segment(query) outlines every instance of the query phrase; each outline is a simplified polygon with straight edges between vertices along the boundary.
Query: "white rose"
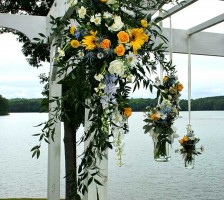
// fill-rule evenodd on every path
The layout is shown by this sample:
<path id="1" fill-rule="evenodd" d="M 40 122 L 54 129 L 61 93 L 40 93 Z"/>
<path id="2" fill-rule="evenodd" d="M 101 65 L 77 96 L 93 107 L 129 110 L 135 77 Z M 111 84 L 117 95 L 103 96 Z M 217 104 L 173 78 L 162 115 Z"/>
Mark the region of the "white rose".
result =
<path id="1" fill-rule="evenodd" d="M 111 25 L 113 26 L 108 27 L 108 30 L 113 31 L 119 31 L 124 25 L 125 24 L 121 21 L 121 17 L 119 16 L 115 16 L 113 17 L 114 21 L 115 22 Z"/>
<path id="2" fill-rule="evenodd" d="M 107 0 L 106 4 L 109 5 L 111 4 L 112 5 L 116 3 L 116 0 Z"/>
<path id="3" fill-rule="evenodd" d="M 86 12 L 86 8 L 82 6 L 81 7 L 78 11 L 79 17 L 81 18 L 85 18 Z"/>
<path id="4" fill-rule="evenodd" d="M 122 61 L 120 60 L 115 60 L 111 62 L 109 66 L 108 70 L 110 73 L 111 74 L 116 74 L 121 77 L 124 75 L 124 65 Z"/>

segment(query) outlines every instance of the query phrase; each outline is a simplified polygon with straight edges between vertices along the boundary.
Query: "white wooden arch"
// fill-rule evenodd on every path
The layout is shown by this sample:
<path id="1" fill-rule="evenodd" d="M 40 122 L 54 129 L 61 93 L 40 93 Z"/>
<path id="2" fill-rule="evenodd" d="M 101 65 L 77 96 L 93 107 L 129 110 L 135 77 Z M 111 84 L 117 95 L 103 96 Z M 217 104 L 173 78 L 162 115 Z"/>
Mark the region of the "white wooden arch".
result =
<path id="1" fill-rule="evenodd" d="M 197 55 L 217 56 L 224 57 L 224 34 L 205 32 L 200 32 L 206 29 L 224 21 L 224 13 L 218 16 L 194 27 L 187 30 L 176 29 L 172 29 L 172 44 L 168 43 L 168 47 L 171 46 L 174 53 L 179 53 L 188 54 L 188 38 L 191 37 L 191 53 Z M 9 14 L 0 14 L 0 27 L 6 27 L 15 29 L 23 33 L 33 42 L 36 42 L 32 39 L 39 37 L 38 33 L 42 33 L 49 37 L 51 30 L 50 19 L 50 15 L 56 17 L 65 16 L 65 15 L 69 16 L 73 9 L 69 7 L 66 0 L 55 0 L 55 1 L 48 15 L 40 17 L 40 16 L 17 15 Z M 51 142 L 48 149 L 48 200 L 60 200 L 60 174 L 61 142 L 61 122 L 58 121 L 54 124 L 55 128 L 55 142 Z M 56 78 L 55 73 L 57 70 L 53 65 L 53 56 L 55 51 L 55 47 L 51 47 L 51 51 L 50 56 L 51 60 L 50 75 L 50 98 L 57 96 L 61 97 L 61 85 L 57 84 L 58 80 Z M 173 7 L 163 14 L 164 19 L 189 6 L 198 0 L 186 0 L 183 5 L 178 5 Z M 107 179 L 104 179 L 105 186 L 100 187 L 100 199 L 107 200 Z M 83 199 L 88 200 L 96 200 L 95 189 L 94 185 L 90 186 L 88 195 Z M 163 34 L 168 38 L 170 38 L 170 29 L 166 28 L 163 28 Z M 102 165 L 107 175 L 108 162 L 104 161 Z M 87 128 L 89 125 L 86 118 L 85 125 Z M 51 104 L 51 108 L 57 105 Z M 53 114 L 51 110 L 49 117 Z M 88 110 L 84 113 L 87 114 Z"/>
<path id="2" fill-rule="evenodd" d="M 36 41 L 32 39 L 34 38 L 39 38 L 38 32 L 39 33 L 44 33 L 42 34 L 46 35 L 46 17 L 38 16 L 17 15 L 8 14 L 4 14 L 0 13 L 0 27 L 4 27 L 14 29 L 21 32 L 22 33 L 28 37 L 31 42 L 35 42 Z"/>

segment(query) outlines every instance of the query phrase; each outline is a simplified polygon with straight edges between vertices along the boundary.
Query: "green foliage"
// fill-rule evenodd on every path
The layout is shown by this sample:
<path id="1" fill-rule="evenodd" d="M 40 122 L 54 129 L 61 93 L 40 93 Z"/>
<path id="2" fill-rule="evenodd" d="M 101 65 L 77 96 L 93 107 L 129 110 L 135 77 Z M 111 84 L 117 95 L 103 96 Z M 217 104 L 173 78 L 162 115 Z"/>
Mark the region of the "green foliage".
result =
<path id="1" fill-rule="evenodd" d="M 42 112 L 47 110 L 46 107 L 42 106 L 42 99 L 27 99 L 21 98 L 17 98 L 15 99 L 10 99 L 9 102 L 9 112 Z"/>
<path id="2" fill-rule="evenodd" d="M 0 116 L 3 115 L 8 115 L 9 111 L 9 104 L 8 100 L 1 95 L 0 96 Z"/>
<path id="3" fill-rule="evenodd" d="M 196 99 L 192 99 L 191 102 L 191 110 L 194 111 L 214 111 L 212 110 L 220 111 L 224 110 L 224 96 L 218 96 L 214 97 L 208 97 Z M 157 105 L 158 101 L 157 99 L 153 99 L 147 98 L 149 99 L 139 98 L 132 99 L 134 98 L 130 99 L 129 104 L 132 108 L 132 110 L 137 112 L 141 112 L 145 111 L 145 107 L 147 106 L 151 106 L 153 107 Z M 188 100 L 184 99 L 180 100 L 180 106 L 181 110 L 179 111 L 188 111 Z"/>
<path id="4" fill-rule="evenodd" d="M 191 100 L 191 110 L 194 111 L 204 111 L 215 110 L 219 111 L 224 110 L 224 96 L 216 96 L 214 97 L 210 97 L 194 99 Z M 188 100 L 181 100 L 180 102 L 180 106 L 182 111 L 187 111 L 188 109 Z"/>
<path id="5" fill-rule="evenodd" d="M 129 102 L 129 104 L 133 111 L 141 112 L 145 111 L 145 110 L 147 106 L 151 106 L 153 107 L 157 105 L 158 101 L 158 99 L 152 99 L 136 98 L 131 98 Z"/>

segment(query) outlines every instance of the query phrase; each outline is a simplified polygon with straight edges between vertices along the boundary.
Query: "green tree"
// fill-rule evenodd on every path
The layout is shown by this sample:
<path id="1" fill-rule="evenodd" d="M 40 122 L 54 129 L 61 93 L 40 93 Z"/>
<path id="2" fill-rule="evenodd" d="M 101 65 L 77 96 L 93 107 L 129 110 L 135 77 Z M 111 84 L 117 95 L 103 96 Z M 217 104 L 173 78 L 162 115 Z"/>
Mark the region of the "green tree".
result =
<path id="1" fill-rule="evenodd" d="M 12 112 L 40 112 L 44 111 L 44 109 L 41 104 L 42 100 L 43 99 L 30 99 L 19 98 L 15 99 L 10 99 L 9 102 L 9 111 Z"/>
<path id="2" fill-rule="evenodd" d="M 9 111 L 9 105 L 8 100 L 1 95 L 0 96 L 0 116 L 3 115 L 8 115 Z"/>

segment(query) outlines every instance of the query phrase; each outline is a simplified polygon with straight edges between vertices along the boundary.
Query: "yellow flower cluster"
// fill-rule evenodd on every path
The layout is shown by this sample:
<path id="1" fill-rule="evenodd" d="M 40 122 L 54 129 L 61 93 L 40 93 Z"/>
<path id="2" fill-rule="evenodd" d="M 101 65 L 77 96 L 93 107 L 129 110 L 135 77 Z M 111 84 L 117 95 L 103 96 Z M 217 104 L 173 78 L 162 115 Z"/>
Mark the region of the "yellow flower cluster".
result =
<path id="1" fill-rule="evenodd" d="M 133 28 L 133 29 L 125 31 L 121 31 L 117 33 L 118 41 L 118 45 L 115 47 L 114 52 L 118 56 L 123 56 L 125 53 L 125 44 L 130 43 L 130 47 L 134 48 L 133 49 L 133 54 L 137 54 L 139 49 L 147 42 L 149 38 L 147 34 L 145 33 L 143 28 Z M 111 46 L 111 40 L 109 39 L 105 39 L 99 44 L 97 41 L 97 31 L 90 31 L 90 35 L 86 35 L 82 40 L 82 46 L 84 46 L 86 51 L 87 50 L 93 50 L 98 47 L 103 48 L 101 49 L 108 50 Z M 81 45 L 80 44 L 78 40 L 72 40 L 70 44 L 73 48 L 77 48 Z M 70 28 L 70 32 L 73 36 L 74 35 L 76 30 L 75 26 L 71 26 Z M 147 27 L 148 25 L 146 20 L 141 20 L 142 27 Z"/>

